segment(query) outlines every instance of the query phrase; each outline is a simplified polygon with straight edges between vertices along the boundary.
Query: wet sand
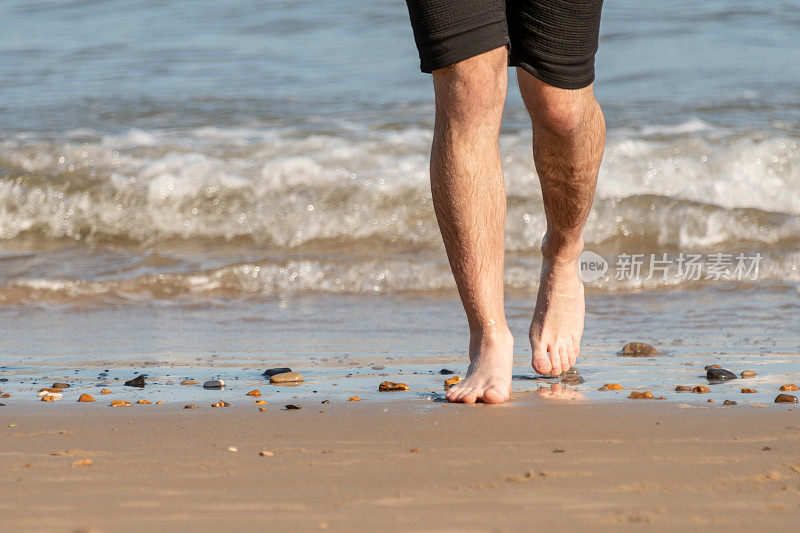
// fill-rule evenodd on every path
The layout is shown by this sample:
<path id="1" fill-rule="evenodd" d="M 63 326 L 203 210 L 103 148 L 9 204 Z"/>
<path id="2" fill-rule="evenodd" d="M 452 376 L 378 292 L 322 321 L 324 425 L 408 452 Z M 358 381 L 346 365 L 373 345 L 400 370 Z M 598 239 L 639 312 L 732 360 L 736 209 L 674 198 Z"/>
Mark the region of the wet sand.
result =
<path id="1" fill-rule="evenodd" d="M 459 406 L 422 400 L 319 403 L 306 398 L 301 411 L 284 411 L 282 402 L 271 401 L 264 412 L 244 403 L 216 410 L 206 403 L 185 411 L 180 402 L 109 409 L 106 402 L 6 406 L 0 415 L 0 509 L 4 531 L 202 531 L 239 530 L 254 527 L 285 531 L 516 531 L 554 527 L 560 530 L 636 528 L 649 530 L 710 526 L 728 531 L 790 526 L 800 519 L 800 410 L 782 404 L 759 409 L 747 406 L 685 405 L 673 402 L 569 402 L 539 399 L 502 406 Z"/>

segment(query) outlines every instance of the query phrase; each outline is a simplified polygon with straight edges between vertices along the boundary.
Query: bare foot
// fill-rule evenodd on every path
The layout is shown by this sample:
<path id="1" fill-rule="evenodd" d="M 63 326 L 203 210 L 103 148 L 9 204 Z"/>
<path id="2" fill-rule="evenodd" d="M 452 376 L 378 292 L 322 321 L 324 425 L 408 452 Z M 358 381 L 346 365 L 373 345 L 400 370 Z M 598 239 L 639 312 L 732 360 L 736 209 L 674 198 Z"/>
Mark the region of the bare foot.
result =
<path id="1" fill-rule="evenodd" d="M 485 403 L 502 403 L 510 400 L 513 359 L 513 337 L 506 327 L 503 331 L 473 335 L 471 336 L 469 352 L 471 361 L 465 379 L 448 389 L 446 396 L 450 402 L 467 403 L 474 403 L 479 401 Z"/>
<path id="2" fill-rule="evenodd" d="M 541 387 L 536 391 L 537 396 L 548 399 L 561 400 L 580 400 L 585 399 L 585 396 L 581 393 L 557 383 L 551 385 L 548 387 Z"/>
<path id="3" fill-rule="evenodd" d="M 578 275 L 578 257 L 565 261 L 544 258 L 537 299 L 529 334 L 533 353 L 532 366 L 539 373 L 545 375 L 557 375 L 574 365 L 579 354 L 584 324 L 585 306 L 583 284 Z"/>

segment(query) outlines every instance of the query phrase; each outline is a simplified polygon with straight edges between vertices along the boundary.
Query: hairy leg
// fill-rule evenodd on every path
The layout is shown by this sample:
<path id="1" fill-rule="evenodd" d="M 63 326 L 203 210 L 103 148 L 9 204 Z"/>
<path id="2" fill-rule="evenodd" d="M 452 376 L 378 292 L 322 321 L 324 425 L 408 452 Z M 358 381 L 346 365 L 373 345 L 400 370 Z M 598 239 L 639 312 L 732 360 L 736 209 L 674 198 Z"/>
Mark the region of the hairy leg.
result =
<path id="1" fill-rule="evenodd" d="M 605 142 L 605 124 L 603 114 L 593 94 L 593 86 L 577 90 L 564 90 L 546 84 L 518 68 L 520 90 L 532 121 L 534 159 L 542 190 L 547 228 L 542 244 L 543 264 L 538 295 L 529 334 L 533 355 L 532 365 L 541 374 L 558 374 L 569 369 L 577 360 L 584 323 L 585 305 L 583 285 L 578 274 L 578 258 L 584 247 L 581 233 L 591 208 Z"/>
<path id="2" fill-rule="evenodd" d="M 507 53 L 505 46 L 433 72 L 436 101 L 436 113 L 431 160 L 431 182 L 433 203 L 451 267 L 467 317 L 470 331 L 469 353 L 470 365 L 465 379 L 447 391 L 449 401 L 469 403 L 479 402 L 498 403 L 509 400 L 513 354 L 513 340 L 506 323 L 503 295 L 504 236 L 506 203 L 504 184 L 499 154 L 498 141 L 507 84 Z"/>

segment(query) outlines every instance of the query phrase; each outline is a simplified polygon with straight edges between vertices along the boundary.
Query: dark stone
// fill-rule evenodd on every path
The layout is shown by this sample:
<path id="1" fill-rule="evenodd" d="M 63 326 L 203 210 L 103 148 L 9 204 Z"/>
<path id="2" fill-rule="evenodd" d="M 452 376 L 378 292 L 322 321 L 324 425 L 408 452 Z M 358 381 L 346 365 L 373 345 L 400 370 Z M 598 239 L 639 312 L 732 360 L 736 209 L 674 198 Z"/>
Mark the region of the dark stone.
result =
<path id="1" fill-rule="evenodd" d="M 63 389 L 68 388 L 71 386 L 69 384 L 56 382 L 52 384 L 51 388 L 59 388 Z"/>
<path id="2" fill-rule="evenodd" d="M 689 386 L 678 385 L 675 389 L 676 392 L 692 392 L 693 388 L 694 387 Z"/>
<path id="3" fill-rule="evenodd" d="M 736 374 L 727 370 L 720 368 L 714 368 L 712 367 L 707 370 L 706 378 L 710 381 L 725 381 L 730 380 L 737 379 Z"/>
<path id="4" fill-rule="evenodd" d="M 584 383 L 585 381 L 580 375 L 576 374 L 567 374 L 561 379 L 561 383 L 569 385 L 576 385 Z"/>
<path id="5" fill-rule="evenodd" d="M 301 406 L 293 404 L 287 404 L 286 406 L 285 404 L 285 409 L 290 410 L 298 410 L 302 408 Z"/>
<path id="6" fill-rule="evenodd" d="M 631 342 L 623 346 L 623 347 L 619 354 L 624 356 L 641 357 L 649 356 L 657 354 L 658 352 L 654 347 L 648 344 L 640 342 Z"/>
<path id="7" fill-rule="evenodd" d="M 0 407 L 5 406 L 7 405 L 3 403 L 0 403 Z"/>
<path id="8" fill-rule="evenodd" d="M 330 404 L 330 401 L 328 400 L 324 400 L 320 403 L 325 404 Z"/>
<path id="9" fill-rule="evenodd" d="M 145 381 L 145 375 L 140 375 L 125 382 L 123 385 L 133 387 L 144 388 L 146 384 Z"/>
<path id="10" fill-rule="evenodd" d="M 442 368 L 439 372 L 442 375 L 449 375 L 454 374 L 454 371 L 447 369 Z"/>
<path id="11" fill-rule="evenodd" d="M 737 403 L 736 401 L 726 400 L 723 403 L 723 405 L 729 406 L 732 405 L 737 405 Z"/>
<path id="12" fill-rule="evenodd" d="M 280 374 L 287 373 L 293 371 L 289 368 L 285 367 L 282 367 L 278 368 L 271 368 L 264 371 L 263 375 L 267 377 L 271 377 L 275 375 Z"/>
<path id="13" fill-rule="evenodd" d="M 788 394 L 779 394 L 775 399 L 775 403 L 798 403 L 798 399 L 796 396 Z"/>
<path id="14" fill-rule="evenodd" d="M 565 375 L 578 375 L 579 373 L 578 369 L 577 368 L 573 366 L 574 367 L 570 367 L 567 371 L 564 372 Z"/>

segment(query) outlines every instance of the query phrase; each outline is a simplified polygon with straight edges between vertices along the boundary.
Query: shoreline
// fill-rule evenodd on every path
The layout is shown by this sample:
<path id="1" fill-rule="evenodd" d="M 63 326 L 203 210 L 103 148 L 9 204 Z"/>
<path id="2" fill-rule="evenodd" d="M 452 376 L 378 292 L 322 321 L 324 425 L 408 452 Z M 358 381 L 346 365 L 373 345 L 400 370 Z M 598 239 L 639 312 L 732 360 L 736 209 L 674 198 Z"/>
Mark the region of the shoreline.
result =
<path id="1" fill-rule="evenodd" d="M 540 527 L 603 528 L 628 526 L 655 529 L 705 525 L 740 531 L 756 525 L 789 526 L 800 518 L 800 411 L 787 409 L 683 408 L 674 402 L 565 402 L 540 400 L 499 406 L 438 404 L 417 400 L 409 401 L 306 403 L 301 411 L 288 411 L 273 403 L 265 413 L 251 407 L 186 410 L 173 405 L 108 410 L 99 405 L 52 404 L 46 412 L 22 406 L 4 408 L 0 415 L 0 482 L 5 488 L 0 504 L 5 526 L 14 531 L 74 530 L 79 531 L 173 531 L 176 526 L 205 532 L 263 524 L 277 530 L 502 531 Z"/>

